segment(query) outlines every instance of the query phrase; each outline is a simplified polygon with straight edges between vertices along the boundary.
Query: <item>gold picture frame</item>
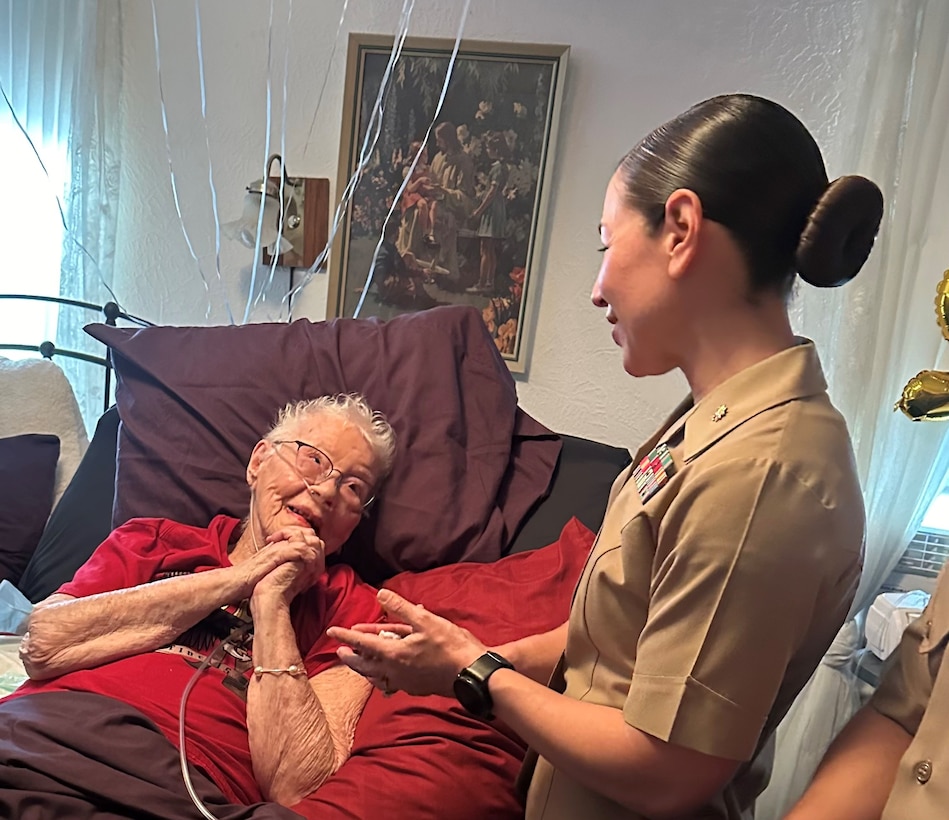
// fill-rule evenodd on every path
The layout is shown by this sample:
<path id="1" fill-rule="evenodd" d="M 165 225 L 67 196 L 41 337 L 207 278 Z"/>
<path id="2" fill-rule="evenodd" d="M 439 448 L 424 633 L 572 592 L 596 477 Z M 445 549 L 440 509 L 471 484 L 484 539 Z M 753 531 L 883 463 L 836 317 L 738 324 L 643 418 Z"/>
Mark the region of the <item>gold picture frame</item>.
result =
<path id="1" fill-rule="evenodd" d="M 336 199 L 353 183 L 353 194 L 343 213 L 331 254 L 327 316 L 390 317 L 443 304 L 469 304 L 481 310 L 489 333 L 513 373 L 526 370 L 539 278 L 537 260 L 545 240 L 546 214 L 569 46 L 473 41 L 461 43 L 439 116 L 435 118 L 454 41 L 408 37 L 392 71 L 380 123 L 370 121 L 393 46 L 393 37 L 351 33 L 349 42 Z M 401 186 L 402 190 L 383 235 L 386 218 Z M 362 154 L 368 158 L 359 177 L 354 179 Z M 370 126 L 378 136 L 374 143 L 365 137 Z"/>

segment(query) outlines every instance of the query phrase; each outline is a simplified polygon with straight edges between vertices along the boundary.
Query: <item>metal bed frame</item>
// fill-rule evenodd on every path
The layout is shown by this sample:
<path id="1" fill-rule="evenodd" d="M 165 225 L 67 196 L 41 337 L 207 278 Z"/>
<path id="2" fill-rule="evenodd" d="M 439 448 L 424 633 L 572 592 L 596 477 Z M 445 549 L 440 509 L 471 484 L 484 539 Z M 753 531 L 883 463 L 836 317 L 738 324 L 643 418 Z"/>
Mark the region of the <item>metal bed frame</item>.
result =
<path id="1" fill-rule="evenodd" d="M 104 367 L 104 387 L 103 412 L 110 407 L 112 367 L 108 351 L 101 357 L 86 353 L 57 347 L 52 341 L 45 341 L 38 345 L 0 342 L 0 350 L 12 350 L 38 352 L 45 359 L 52 360 L 54 355 L 84 361 Z M 155 326 L 151 322 L 126 312 L 113 300 L 102 305 L 61 297 L 45 296 L 25 294 L 0 294 L 0 299 L 13 299 L 76 307 L 101 314 L 106 324 L 115 326 L 120 319 L 144 327 Z"/>

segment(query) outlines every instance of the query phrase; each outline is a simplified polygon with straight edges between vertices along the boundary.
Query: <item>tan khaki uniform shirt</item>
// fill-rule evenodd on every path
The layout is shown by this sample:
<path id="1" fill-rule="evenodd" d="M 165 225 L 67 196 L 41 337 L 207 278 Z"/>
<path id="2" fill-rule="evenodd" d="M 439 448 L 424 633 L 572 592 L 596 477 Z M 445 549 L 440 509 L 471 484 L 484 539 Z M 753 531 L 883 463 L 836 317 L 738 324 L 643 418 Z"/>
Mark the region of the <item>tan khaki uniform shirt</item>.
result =
<path id="1" fill-rule="evenodd" d="M 888 661 L 881 683 L 869 703 L 877 711 L 901 724 L 914 738 L 900 762 L 895 783 L 883 813 L 882 820 L 941 820 L 949 816 L 949 670 L 945 650 L 949 635 L 949 575 L 943 571 L 936 591 L 924 613 L 908 627 L 899 646 Z"/>
<path id="2" fill-rule="evenodd" d="M 564 661 L 565 694 L 578 700 L 621 708 L 627 724 L 662 740 L 720 757 L 748 762 L 719 796 L 691 817 L 748 818 L 755 797 L 766 783 L 769 766 L 751 764 L 822 657 L 845 618 L 856 588 L 862 557 L 864 510 L 846 423 L 830 403 L 816 351 L 810 341 L 799 344 L 749 368 L 719 386 L 690 410 L 687 401 L 633 459 L 633 465 L 615 481 L 603 523 L 574 595 Z M 570 818 L 636 818 L 640 816 L 587 788 L 540 757 L 529 789 L 527 820 Z M 631 475 L 638 462 L 661 441 L 671 447 L 675 474 L 643 504 Z"/>

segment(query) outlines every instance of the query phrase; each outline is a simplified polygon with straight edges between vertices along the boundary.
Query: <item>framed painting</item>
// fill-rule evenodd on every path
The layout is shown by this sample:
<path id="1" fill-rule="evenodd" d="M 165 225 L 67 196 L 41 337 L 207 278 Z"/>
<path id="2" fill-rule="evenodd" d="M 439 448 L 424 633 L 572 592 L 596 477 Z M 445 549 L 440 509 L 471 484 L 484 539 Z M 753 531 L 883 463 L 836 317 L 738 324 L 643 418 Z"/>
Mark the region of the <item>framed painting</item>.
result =
<path id="1" fill-rule="evenodd" d="M 390 317 L 400 313 L 422 310 L 441 304 L 469 304 L 481 310 L 487 329 L 512 372 L 526 371 L 531 321 L 540 275 L 536 262 L 544 243 L 545 216 L 568 51 L 568 46 L 463 41 L 442 100 L 453 41 L 407 38 L 378 107 L 377 102 L 393 47 L 393 37 L 351 34 L 349 44 L 337 191 L 338 200 L 349 188 L 353 192 L 343 211 L 331 255 L 327 316 Z"/>

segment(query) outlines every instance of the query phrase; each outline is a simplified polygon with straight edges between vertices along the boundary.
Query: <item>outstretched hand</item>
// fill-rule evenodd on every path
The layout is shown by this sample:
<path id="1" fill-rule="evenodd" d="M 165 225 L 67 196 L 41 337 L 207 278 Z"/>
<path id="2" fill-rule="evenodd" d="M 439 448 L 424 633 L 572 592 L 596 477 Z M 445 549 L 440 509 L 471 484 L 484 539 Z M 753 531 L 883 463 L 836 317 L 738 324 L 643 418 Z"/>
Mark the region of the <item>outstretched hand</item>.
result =
<path id="1" fill-rule="evenodd" d="M 380 590 L 377 599 L 393 623 L 356 624 L 352 628 L 332 627 L 326 631 L 330 637 L 344 644 L 336 653 L 342 662 L 388 693 L 398 689 L 414 695 L 452 695 L 452 685 L 457 674 L 486 651 L 486 646 L 468 631 L 426 610 L 423 606 L 411 603 L 390 590 Z"/>

